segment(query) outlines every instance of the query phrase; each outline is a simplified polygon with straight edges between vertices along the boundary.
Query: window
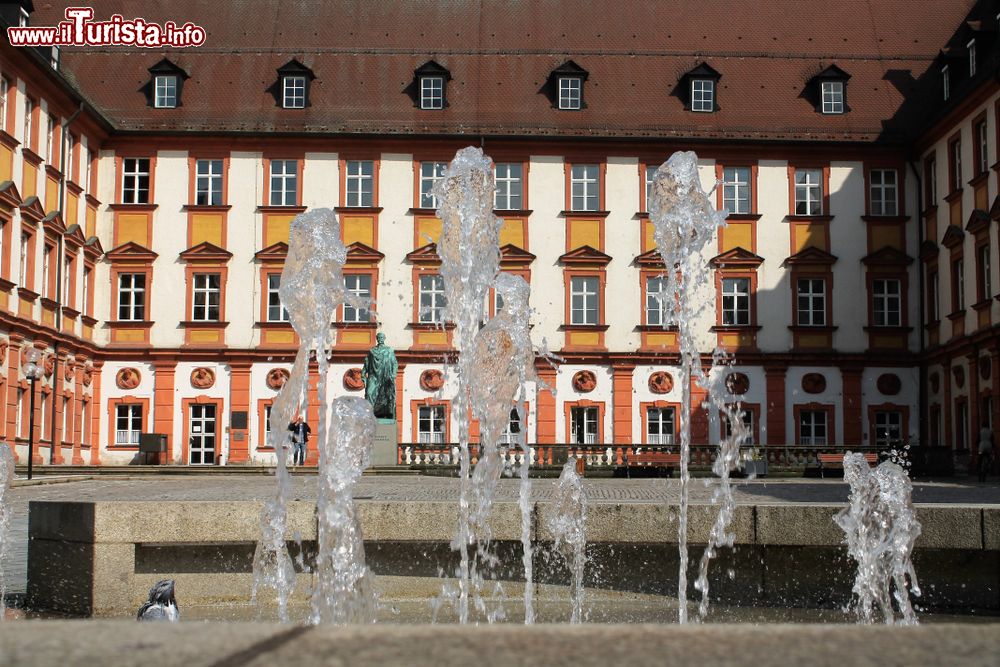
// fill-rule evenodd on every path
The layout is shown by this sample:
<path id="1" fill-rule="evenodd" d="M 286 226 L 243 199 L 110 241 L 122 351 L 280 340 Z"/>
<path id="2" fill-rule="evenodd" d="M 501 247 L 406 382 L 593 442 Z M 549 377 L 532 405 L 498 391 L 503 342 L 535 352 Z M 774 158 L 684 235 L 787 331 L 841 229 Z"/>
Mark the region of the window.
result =
<path id="1" fill-rule="evenodd" d="M 723 208 L 730 214 L 749 214 L 751 210 L 751 196 L 750 187 L 751 169 L 747 167 L 725 167 L 723 171 Z"/>
<path id="2" fill-rule="evenodd" d="M 282 160 L 270 160 L 270 206 L 297 206 L 297 160 Z"/>
<path id="3" fill-rule="evenodd" d="M 941 68 L 942 95 L 944 100 L 948 100 L 950 97 L 950 76 L 949 67 L 946 65 Z"/>
<path id="4" fill-rule="evenodd" d="M 92 173 L 93 153 L 88 149 L 86 153 L 85 178 L 85 192 L 88 193 L 93 194 L 92 183 Z"/>
<path id="5" fill-rule="evenodd" d="M 47 143 L 46 148 L 46 162 L 54 166 L 57 158 L 55 129 L 57 122 L 53 116 L 49 115 L 47 119 L 46 139 Z"/>
<path id="6" fill-rule="evenodd" d="M 418 317 L 420 323 L 440 324 L 444 322 L 444 311 L 446 303 L 443 277 L 438 274 L 427 274 L 419 276 L 419 310 Z"/>
<path id="7" fill-rule="evenodd" d="M 142 406 L 135 404 L 120 404 L 116 406 L 116 420 L 115 445 L 138 445 L 140 435 L 142 428 Z"/>
<path id="8" fill-rule="evenodd" d="M 573 276 L 570 280 L 571 301 L 570 316 L 570 324 L 575 325 L 599 325 L 599 278 L 591 276 Z"/>
<path id="9" fill-rule="evenodd" d="M 934 206 L 937 202 L 937 173 L 936 158 L 932 155 L 927 161 L 925 169 L 925 180 L 927 184 L 927 206 Z"/>
<path id="10" fill-rule="evenodd" d="M 826 446 L 828 437 L 827 412 L 823 410 L 804 410 L 800 412 L 799 421 L 799 444 L 813 446 Z"/>
<path id="11" fill-rule="evenodd" d="M 667 321 L 667 310 L 665 300 L 666 280 L 661 276 L 651 276 L 646 278 L 645 284 L 646 304 L 646 313 L 645 324 L 649 326 L 663 326 Z"/>
<path id="12" fill-rule="evenodd" d="M 874 417 L 874 425 L 875 429 L 874 438 L 874 445 L 878 448 L 890 448 L 899 446 L 902 442 L 903 424 L 902 413 L 899 411 L 876 411 Z"/>
<path id="13" fill-rule="evenodd" d="M 348 160 L 346 164 L 345 184 L 346 188 L 346 207 L 374 207 L 373 191 L 374 175 L 374 162 L 370 160 Z"/>
<path id="14" fill-rule="evenodd" d="M 795 214 L 810 216 L 823 214 L 822 201 L 823 195 L 822 180 L 823 172 L 819 169 L 797 169 L 795 173 Z"/>
<path id="15" fill-rule="evenodd" d="M 305 107 L 306 93 L 306 76 L 284 76 L 282 79 L 282 106 L 287 109 L 299 109 Z"/>
<path id="16" fill-rule="evenodd" d="M 897 279 L 874 279 L 872 283 L 873 315 L 873 325 L 880 327 L 901 327 L 901 282 Z"/>
<path id="17" fill-rule="evenodd" d="M 498 210 L 521 210 L 523 206 L 523 192 L 522 165 L 518 163 L 496 163 L 495 168 L 495 180 L 496 184 L 494 208 Z"/>
<path id="18" fill-rule="evenodd" d="M 89 402 L 83 402 L 81 406 L 81 413 L 79 421 L 80 433 L 80 441 L 81 445 L 88 445 L 89 441 L 89 406 Z"/>
<path id="19" fill-rule="evenodd" d="M 223 170 L 224 162 L 220 159 L 198 159 L 196 163 L 196 205 L 217 206 L 223 205 Z"/>
<path id="20" fill-rule="evenodd" d="M 988 428 L 993 429 L 993 423 L 992 396 L 987 395 L 981 398 L 980 409 L 980 419 Z"/>
<path id="21" fill-rule="evenodd" d="M 155 92 L 154 99 L 154 108 L 175 108 L 177 105 L 177 77 L 173 75 L 157 75 L 154 80 L 154 88 Z"/>
<path id="22" fill-rule="evenodd" d="M 40 440 L 50 440 L 49 427 L 49 422 L 48 401 L 49 397 L 47 393 L 41 392 L 39 396 L 39 415 L 41 416 L 40 431 Z"/>
<path id="23" fill-rule="evenodd" d="M 738 411 L 739 417 L 743 424 L 746 430 L 746 434 L 745 439 L 739 444 L 742 446 L 755 446 L 755 425 L 754 427 L 755 418 L 754 411 L 750 409 L 742 409 Z M 730 420 L 723 414 L 722 418 L 723 434 L 724 438 L 733 438 L 733 425 Z"/>
<path id="24" fill-rule="evenodd" d="M 268 305 L 267 314 L 267 322 L 289 322 L 289 314 L 282 304 L 280 298 L 279 292 L 280 280 L 280 274 L 274 273 L 267 275 L 267 301 Z"/>
<path id="25" fill-rule="evenodd" d="M 62 441 L 68 442 L 72 440 L 72 423 L 71 416 L 72 418 L 70 400 L 67 396 L 62 399 L 62 416 L 61 425 Z"/>
<path id="26" fill-rule="evenodd" d="M 977 70 L 976 55 L 976 40 L 972 39 L 967 43 L 968 55 L 969 74 L 970 78 L 975 76 Z"/>
<path id="27" fill-rule="evenodd" d="M 123 273 L 118 275 L 118 321 L 145 321 L 145 297 L 146 277 L 145 273 Z"/>
<path id="28" fill-rule="evenodd" d="M 648 213 L 650 203 L 651 191 L 654 178 L 658 168 L 657 166 L 646 166 L 644 179 L 645 189 L 645 209 Z"/>
<path id="29" fill-rule="evenodd" d="M 123 161 L 122 204 L 149 204 L 150 177 L 150 158 L 125 158 Z"/>
<path id="30" fill-rule="evenodd" d="M 939 278 L 937 270 L 930 273 L 928 281 L 929 285 L 928 295 L 929 303 L 928 309 L 931 322 L 938 322 L 940 319 Z"/>
<path id="31" fill-rule="evenodd" d="M 647 423 L 646 443 L 652 445 L 667 445 L 671 446 L 675 444 L 675 409 L 671 407 L 651 407 L 646 410 Z"/>
<path id="32" fill-rule="evenodd" d="M 444 109 L 444 78 L 440 76 L 425 76 L 420 78 L 420 109 Z"/>
<path id="33" fill-rule="evenodd" d="M 433 406 L 418 406 L 418 443 L 426 443 L 441 444 L 445 443 L 445 410 L 444 406 L 437 405 Z"/>
<path id="34" fill-rule="evenodd" d="M 750 324 L 750 278 L 723 278 L 722 283 L 722 324 L 732 326 L 742 326 Z"/>
<path id="35" fill-rule="evenodd" d="M 582 88 L 583 80 L 579 77 L 560 77 L 558 80 L 558 108 L 565 110 L 577 110 L 582 108 Z"/>
<path id="36" fill-rule="evenodd" d="M 598 409 L 595 407 L 572 407 L 570 410 L 570 442 L 574 444 L 596 444 L 598 441 Z"/>
<path id="37" fill-rule="evenodd" d="M 26 390 L 19 388 L 17 390 L 17 406 L 15 430 L 19 438 L 28 438 L 27 430 L 28 422 L 24 417 L 26 410 L 25 402 L 26 400 Z"/>
<path id="38" fill-rule="evenodd" d="M 599 166 L 594 164 L 587 165 L 583 164 L 571 166 L 571 211 L 599 211 Z"/>
<path id="39" fill-rule="evenodd" d="M 987 123 L 985 119 L 976 124 L 975 129 L 976 153 L 976 174 L 981 175 L 986 173 L 989 167 Z"/>
<path id="40" fill-rule="evenodd" d="M 955 437 L 955 449 L 962 450 L 967 449 L 967 434 L 968 412 L 968 405 L 964 402 L 958 402 L 956 406 Z"/>
<path id="41" fill-rule="evenodd" d="M 82 285 L 82 295 L 83 303 L 81 309 L 84 315 L 89 316 L 91 315 L 90 308 L 90 289 L 91 269 L 86 267 L 85 267 L 83 272 Z"/>
<path id="42" fill-rule="evenodd" d="M 370 299 L 371 295 L 372 281 L 372 276 L 369 274 L 345 274 L 344 279 L 347 292 L 360 299 Z M 343 317 L 343 322 L 360 323 L 370 321 L 370 312 L 368 308 L 359 308 L 345 303 Z"/>
<path id="43" fill-rule="evenodd" d="M 30 255 L 31 235 L 22 231 L 20 242 L 19 265 L 18 283 L 22 286 L 27 286 L 30 278 L 28 268 Z"/>
<path id="44" fill-rule="evenodd" d="M 954 311 L 957 312 L 965 309 L 964 284 L 964 261 L 960 258 L 953 261 L 952 265 L 953 293 Z"/>
<path id="45" fill-rule="evenodd" d="M 979 270 L 978 274 L 979 282 L 979 300 L 982 301 L 989 299 L 992 293 L 991 288 L 991 251 L 989 243 L 977 247 Z"/>
<path id="46" fill-rule="evenodd" d="M 521 428 L 520 417 L 516 408 L 512 408 L 510 412 L 509 419 L 504 431 L 499 440 L 500 443 L 510 445 L 519 443 L 521 439 Z"/>
<path id="47" fill-rule="evenodd" d="M 33 125 L 32 127 L 35 104 L 32 99 L 25 97 L 25 112 L 23 128 L 23 146 L 28 147 L 30 150 L 33 146 L 32 137 Z"/>
<path id="48" fill-rule="evenodd" d="M 691 110 L 697 112 L 710 112 L 714 111 L 714 81 L 709 79 L 693 79 L 691 82 Z"/>
<path id="49" fill-rule="evenodd" d="M 264 405 L 264 443 L 271 443 L 271 424 L 272 404 Z"/>
<path id="50" fill-rule="evenodd" d="M 41 293 L 42 297 L 47 298 L 51 295 L 49 293 L 50 285 L 50 274 L 52 257 L 54 250 L 53 246 L 45 244 L 43 249 L 42 264 L 42 270 Z"/>
<path id="51" fill-rule="evenodd" d="M 73 300 L 72 288 L 73 268 L 73 260 L 69 257 L 64 257 L 63 266 L 63 271 L 62 302 L 66 305 L 71 305 Z"/>
<path id="52" fill-rule="evenodd" d="M 827 114 L 843 114 L 845 110 L 844 97 L 844 83 L 841 81 L 824 81 L 821 86 L 822 104 L 822 113 Z"/>
<path id="53" fill-rule="evenodd" d="M 433 188 L 436 182 L 442 178 L 447 167 L 447 163 L 441 162 L 422 162 L 420 169 L 420 208 L 425 208 L 436 209 L 438 205 L 436 198 L 433 193 Z"/>
<path id="54" fill-rule="evenodd" d="M 57 45 L 52 45 L 50 53 L 50 64 L 53 69 L 58 69 L 60 58 L 60 47 Z"/>
<path id="55" fill-rule="evenodd" d="M 956 138 L 950 145 L 950 161 L 951 183 L 952 193 L 962 189 L 962 168 L 961 141 Z"/>
<path id="56" fill-rule="evenodd" d="M 197 273 L 193 275 L 192 312 L 192 321 L 213 322 L 220 320 L 221 276 L 215 273 L 208 274 Z"/>
<path id="57" fill-rule="evenodd" d="M 877 216 L 898 216 L 897 175 L 897 171 L 893 169 L 872 169 L 869 174 L 870 214 Z"/>
<path id="58" fill-rule="evenodd" d="M 18 23 L 19 27 L 27 27 L 29 24 L 29 14 L 27 10 L 23 7 L 21 7 L 19 12 L 18 19 Z"/>
<path id="59" fill-rule="evenodd" d="M 808 278 L 797 280 L 797 325 L 802 326 L 826 326 L 826 283 L 825 279 Z"/>
<path id="60" fill-rule="evenodd" d="M 10 84 L 9 80 L 5 77 L 0 77 L 0 128 L 6 130 L 7 126 L 7 101 Z"/>

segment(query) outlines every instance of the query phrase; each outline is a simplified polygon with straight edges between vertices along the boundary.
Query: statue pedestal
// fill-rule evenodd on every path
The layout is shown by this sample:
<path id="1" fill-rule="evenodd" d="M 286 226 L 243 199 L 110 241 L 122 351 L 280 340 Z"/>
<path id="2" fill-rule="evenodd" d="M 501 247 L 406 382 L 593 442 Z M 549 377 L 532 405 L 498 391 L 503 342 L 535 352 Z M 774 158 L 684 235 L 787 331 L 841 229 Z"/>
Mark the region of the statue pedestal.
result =
<path id="1" fill-rule="evenodd" d="M 396 422 L 395 420 L 378 418 L 372 454 L 372 466 L 378 467 L 383 466 L 396 466 L 398 461 L 397 454 L 398 444 Z"/>

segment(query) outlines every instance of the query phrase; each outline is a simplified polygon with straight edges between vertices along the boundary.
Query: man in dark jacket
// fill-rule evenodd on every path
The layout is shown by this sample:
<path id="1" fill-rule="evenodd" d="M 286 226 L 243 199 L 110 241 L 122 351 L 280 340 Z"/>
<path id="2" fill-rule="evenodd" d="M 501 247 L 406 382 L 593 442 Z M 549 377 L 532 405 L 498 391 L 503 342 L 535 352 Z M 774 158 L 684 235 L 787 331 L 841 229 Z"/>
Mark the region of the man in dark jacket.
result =
<path id="1" fill-rule="evenodd" d="M 289 424 L 288 429 L 291 433 L 291 437 L 293 445 L 293 465 L 304 465 L 306 459 L 308 438 L 311 432 L 310 427 L 304 421 L 301 415 L 298 415 L 293 423 Z"/>

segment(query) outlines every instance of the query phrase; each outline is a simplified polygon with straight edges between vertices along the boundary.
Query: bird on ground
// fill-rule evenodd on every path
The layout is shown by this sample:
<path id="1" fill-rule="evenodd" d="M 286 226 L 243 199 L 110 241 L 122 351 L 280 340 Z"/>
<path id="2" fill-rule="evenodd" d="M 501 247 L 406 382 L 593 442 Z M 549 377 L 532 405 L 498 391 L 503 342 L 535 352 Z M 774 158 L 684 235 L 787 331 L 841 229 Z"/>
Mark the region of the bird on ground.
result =
<path id="1" fill-rule="evenodd" d="M 141 606 L 137 614 L 137 620 L 142 621 L 166 621 L 175 622 L 179 620 L 179 610 L 174 595 L 174 579 L 159 580 L 150 590 L 148 601 Z"/>

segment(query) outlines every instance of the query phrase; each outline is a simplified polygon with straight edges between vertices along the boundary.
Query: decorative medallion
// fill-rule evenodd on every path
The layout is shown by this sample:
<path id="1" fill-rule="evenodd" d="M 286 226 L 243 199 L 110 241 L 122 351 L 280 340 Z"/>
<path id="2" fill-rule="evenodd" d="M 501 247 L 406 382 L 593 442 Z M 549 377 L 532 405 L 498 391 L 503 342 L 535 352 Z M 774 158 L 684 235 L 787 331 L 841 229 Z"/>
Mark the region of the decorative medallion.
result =
<path id="1" fill-rule="evenodd" d="M 742 395 L 747 393 L 750 387 L 750 382 L 748 376 L 743 373 L 734 372 L 729 374 L 726 379 L 726 386 L 729 392 L 734 395 Z"/>
<path id="2" fill-rule="evenodd" d="M 651 392 L 657 394 L 665 394 L 673 390 L 674 382 L 672 376 L 669 372 L 663 371 L 659 371 L 651 374 L 648 379 L 648 387 Z"/>
<path id="3" fill-rule="evenodd" d="M 343 384 L 346 389 L 354 391 L 360 390 L 364 388 L 364 381 L 363 381 L 360 368 L 357 367 L 346 370 L 343 376 Z"/>
<path id="4" fill-rule="evenodd" d="M 92 384 L 93 378 L 93 366 L 88 365 L 83 368 L 83 375 L 82 382 L 84 387 L 88 387 Z"/>
<path id="5" fill-rule="evenodd" d="M 992 369 L 992 363 L 990 357 L 979 357 L 979 370 L 980 376 L 983 380 L 987 380 L 991 377 Z"/>
<path id="6" fill-rule="evenodd" d="M 936 394 L 939 390 L 940 386 L 940 375 L 936 372 L 934 372 L 929 375 L 929 381 L 932 392 Z"/>
<path id="7" fill-rule="evenodd" d="M 592 371 L 586 370 L 581 370 L 574 374 L 572 381 L 572 386 L 578 391 L 584 393 L 588 393 L 592 391 L 596 388 L 597 381 L 596 376 Z"/>
<path id="8" fill-rule="evenodd" d="M 419 384 L 422 389 L 430 392 L 439 390 L 444 385 L 444 377 L 442 371 L 435 369 L 429 369 L 422 372 L 419 379 Z"/>
<path id="9" fill-rule="evenodd" d="M 116 384 L 118 388 L 126 390 L 136 389 L 141 381 L 141 375 L 139 370 L 135 368 L 129 367 L 118 371 L 116 375 Z"/>
<path id="10" fill-rule="evenodd" d="M 42 366 L 43 364 L 44 373 L 46 377 L 51 377 L 55 370 L 55 365 L 56 359 L 55 355 L 51 354 L 47 354 L 43 359 Z"/>
<path id="11" fill-rule="evenodd" d="M 268 372 L 266 379 L 266 383 L 269 388 L 276 391 L 280 390 L 284 385 L 290 376 L 290 372 L 283 368 L 275 368 Z"/>
<path id="12" fill-rule="evenodd" d="M 876 387 L 881 394 L 888 396 L 893 396 L 899 393 L 901 389 L 901 379 L 894 373 L 886 373 L 878 376 L 876 383 Z"/>
<path id="13" fill-rule="evenodd" d="M 955 383 L 958 388 L 962 388 L 964 386 L 965 378 L 964 366 L 954 366 L 952 369 Z"/>
<path id="14" fill-rule="evenodd" d="M 191 372 L 190 379 L 191 384 L 194 388 L 203 389 L 211 388 L 215 383 L 216 377 L 214 369 L 206 367 L 197 367 Z"/>
<path id="15" fill-rule="evenodd" d="M 808 373 L 803 376 L 801 384 L 803 391 L 810 394 L 819 394 L 826 390 L 826 380 L 824 375 L 819 373 Z"/>

